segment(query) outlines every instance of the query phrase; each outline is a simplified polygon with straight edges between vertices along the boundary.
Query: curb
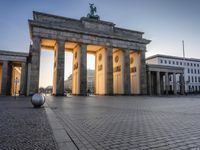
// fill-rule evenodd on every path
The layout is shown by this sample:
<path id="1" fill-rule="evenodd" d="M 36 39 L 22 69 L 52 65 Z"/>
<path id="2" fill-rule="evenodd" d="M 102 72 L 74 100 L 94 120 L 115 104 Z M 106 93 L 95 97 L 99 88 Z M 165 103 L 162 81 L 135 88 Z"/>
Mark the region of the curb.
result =
<path id="1" fill-rule="evenodd" d="M 55 141 L 57 144 L 57 146 L 58 150 L 78 150 L 78 149 L 72 141 L 68 135 L 62 124 L 60 122 L 56 115 L 48 105 L 46 102 L 44 106 L 47 116 L 48 120 L 52 129 Z"/>

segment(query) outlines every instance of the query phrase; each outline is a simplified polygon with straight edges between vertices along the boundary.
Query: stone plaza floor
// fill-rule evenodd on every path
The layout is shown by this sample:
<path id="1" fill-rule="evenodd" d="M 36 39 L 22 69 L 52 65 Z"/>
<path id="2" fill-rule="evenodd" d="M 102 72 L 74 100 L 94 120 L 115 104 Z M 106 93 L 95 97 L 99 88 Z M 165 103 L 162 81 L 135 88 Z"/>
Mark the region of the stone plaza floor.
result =
<path id="1" fill-rule="evenodd" d="M 64 127 L 67 134 L 73 142 L 77 149 L 98 150 L 120 149 L 123 150 L 139 149 L 143 150 L 154 149 L 162 150 L 166 149 L 179 150 L 186 149 L 184 150 L 192 149 L 196 150 L 200 149 L 200 96 L 166 97 L 150 97 L 136 96 L 132 97 L 124 96 L 108 97 L 102 96 L 104 97 L 74 97 L 70 98 L 58 97 L 48 97 L 47 100 L 48 105 L 56 115 L 60 122 Z"/>
<path id="2" fill-rule="evenodd" d="M 123 96 L 108 97 L 104 96 L 78 97 L 49 97 L 45 97 L 47 101 L 44 108 L 37 109 L 33 109 L 30 103 L 30 98 L 27 97 L 14 99 L 10 97 L 0 97 L 0 150 L 19 149 L 43 149 L 90 150 L 119 149 L 126 150 L 147 150 L 151 149 L 162 150 L 166 149 L 179 150 L 185 149 L 186 150 L 200 150 L 200 96 L 165 97 Z M 57 142 L 64 142 L 66 140 L 67 145 Z"/>
<path id="3" fill-rule="evenodd" d="M 48 121 L 45 110 L 44 108 L 36 109 L 33 108 L 30 102 L 30 97 L 19 97 L 16 99 L 13 97 L 0 97 L 0 150 L 53 150 L 57 148 L 56 145 L 51 128 Z"/>

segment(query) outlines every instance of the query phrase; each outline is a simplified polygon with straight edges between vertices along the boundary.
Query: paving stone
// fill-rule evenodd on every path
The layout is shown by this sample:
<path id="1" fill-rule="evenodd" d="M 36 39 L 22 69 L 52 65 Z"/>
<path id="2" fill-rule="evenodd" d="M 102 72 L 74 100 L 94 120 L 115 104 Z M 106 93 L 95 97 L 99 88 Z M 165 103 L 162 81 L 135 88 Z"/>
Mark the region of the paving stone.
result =
<path id="1" fill-rule="evenodd" d="M 0 149 L 3 150 L 45 150 L 43 149 L 49 150 L 53 150 L 57 149 L 51 129 L 47 119 L 46 113 L 44 108 L 36 109 L 33 108 L 30 102 L 30 98 L 28 97 L 18 97 L 15 101 L 14 97 L 0 97 Z"/>
<path id="2" fill-rule="evenodd" d="M 200 103 L 199 96 L 187 97 L 148 97 L 138 96 L 128 97 L 119 96 L 115 97 L 109 96 L 103 96 L 101 97 L 74 97 L 70 98 L 48 97 L 47 100 L 50 108 L 58 108 L 54 110 L 56 115 L 62 122 L 65 128 L 76 144 L 79 149 L 95 149 L 99 150 L 106 149 L 157 149 L 161 150 L 168 149 L 184 149 L 199 148 L 200 138 Z"/>

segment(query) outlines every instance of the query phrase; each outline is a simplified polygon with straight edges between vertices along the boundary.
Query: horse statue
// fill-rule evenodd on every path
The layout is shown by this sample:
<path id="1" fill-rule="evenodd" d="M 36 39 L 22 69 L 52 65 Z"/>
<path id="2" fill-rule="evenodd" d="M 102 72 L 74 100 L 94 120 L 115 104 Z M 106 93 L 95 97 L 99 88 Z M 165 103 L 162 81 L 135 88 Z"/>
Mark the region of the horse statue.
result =
<path id="1" fill-rule="evenodd" d="M 101 18 L 97 15 L 94 14 L 97 13 L 97 9 L 95 5 L 94 7 L 94 4 L 89 3 L 90 7 L 90 13 L 87 14 L 87 17 L 93 19 L 99 20 Z"/>

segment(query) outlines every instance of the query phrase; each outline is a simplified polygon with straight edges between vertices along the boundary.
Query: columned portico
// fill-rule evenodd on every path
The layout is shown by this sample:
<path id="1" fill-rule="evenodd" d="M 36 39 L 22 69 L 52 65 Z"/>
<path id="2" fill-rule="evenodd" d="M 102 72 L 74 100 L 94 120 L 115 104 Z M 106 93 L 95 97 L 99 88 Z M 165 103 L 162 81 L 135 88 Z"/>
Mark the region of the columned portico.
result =
<path id="1" fill-rule="evenodd" d="M 154 94 L 159 95 L 164 94 L 168 95 L 169 94 L 177 94 L 177 89 L 176 74 L 183 74 L 183 68 L 179 67 L 164 66 L 149 64 L 147 65 L 148 81 L 148 94 L 150 95 Z M 183 83 L 182 85 L 181 76 L 180 78 L 180 86 L 182 89 Z M 173 77 L 173 81 L 174 82 L 170 82 L 169 78 L 171 79 L 171 77 Z M 182 94 L 181 91 L 180 89 L 180 94 Z M 172 85 L 170 84 L 172 83 Z M 154 90 L 155 89 L 157 90 Z"/>
<path id="2" fill-rule="evenodd" d="M 0 50 L 0 91 L 0 95 L 8 95 L 12 96 L 17 95 L 26 95 L 26 90 L 27 86 L 26 81 L 26 73 L 27 75 L 26 68 L 27 61 L 29 54 L 27 53 L 16 52 L 10 51 L 6 51 Z"/>
<path id="3" fill-rule="evenodd" d="M 53 93 L 56 95 L 63 95 L 64 89 L 63 87 L 64 83 L 64 69 L 69 69 L 66 67 L 64 68 L 64 51 L 69 49 L 73 53 L 72 90 L 72 94 L 77 95 L 87 95 L 87 52 L 95 55 L 95 62 L 96 60 L 95 69 L 96 69 L 95 74 L 95 90 L 96 94 L 104 95 L 121 94 L 129 95 L 130 94 L 146 94 L 146 72 L 145 59 L 146 45 L 150 43 L 150 41 L 143 38 L 143 32 L 134 31 L 116 27 L 112 22 L 109 22 L 83 17 L 79 20 L 52 15 L 38 12 L 33 12 L 33 20 L 29 20 L 30 31 L 33 44 L 31 50 L 32 57 L 31 62 L 32 65 L 30 70 L 29 91 L 30 95 L 38 92 L 39 84 L 39 75 L 40 53 L 41 47 L 49 48 L 51 49 L 55 46 L 54 72 Z M 133 50 L 135 62 L 131 65 L 130 60 Z M 50 41 L 56 41 L 55 45 L 48 43 L 55 43 Z"/>

